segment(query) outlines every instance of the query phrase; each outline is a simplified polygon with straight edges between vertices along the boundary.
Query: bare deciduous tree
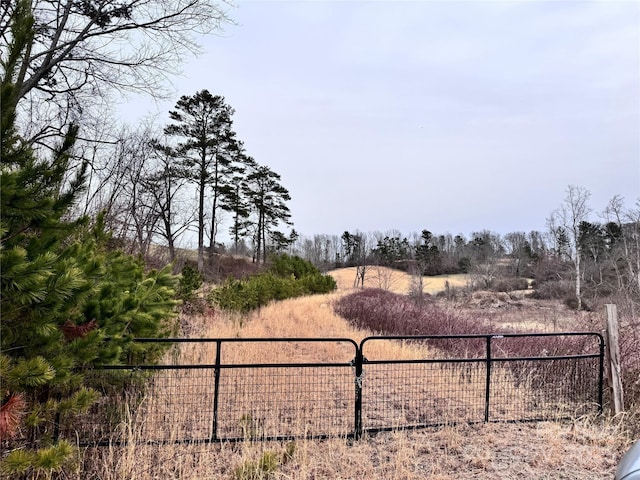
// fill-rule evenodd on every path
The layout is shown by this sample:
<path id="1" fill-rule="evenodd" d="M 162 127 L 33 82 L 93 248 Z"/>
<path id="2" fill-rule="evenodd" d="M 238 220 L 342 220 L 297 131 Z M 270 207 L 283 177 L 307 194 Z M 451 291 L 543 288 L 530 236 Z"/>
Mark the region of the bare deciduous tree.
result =
<path id="1" fill-rule="evenodd" d="M 617 194 L 611 199 L 604 212 L 604 218 L 618 226 L 621 235 L 617 251 L 612 252 L 611 263 L 616 272 L 619 288 L 627 298 L 632 318 L 637 318 L 636 311 L 636 304 L 640 296 L 640 199 L 636 201 L 635 207 L 625 211 L 623 198 Z"/>
<path id="2" fill-rule="evenodd" d="M 547 222 L 550 228 L 562 228 L 567 235 L 571 252 L 571 259 L 574 266 L 575 275 L 575 293 L 578 311 L 582 308 L 581 279 L 581 263 L 580 226 L 581 222 L 586 221 L 590 211 L 588 203 L 590 192 L 581 186 L 569 185 L 566 191 L 566 196 L 561 206 L 555 211 L 551 215 Z"/>
<path id="3" fill-rule="evenodd" d="M 34 28 L 18 65 L 14 81 L 17 101 L 24 102 L 23 112 L 31 123 L 38 120 L 40 130 L 31 132 L 34 138 L 46 137 L 59 126 L 68 123 L 102 100 L 108 102 L 109 92 L 141 92 L 157 97 L 167 93 L 168 77 L 176 73 L 186 53 L 198 54 L 197 36 L 217 31 L 228 21 L 227 11 L 231 4 L 225 0 L 39 0 L 30 2 Z M 6 59 L 13 35 L 11 27 L 13 14 L 19 2 L 3 1 L 0 8 L 0 57 Z"/>

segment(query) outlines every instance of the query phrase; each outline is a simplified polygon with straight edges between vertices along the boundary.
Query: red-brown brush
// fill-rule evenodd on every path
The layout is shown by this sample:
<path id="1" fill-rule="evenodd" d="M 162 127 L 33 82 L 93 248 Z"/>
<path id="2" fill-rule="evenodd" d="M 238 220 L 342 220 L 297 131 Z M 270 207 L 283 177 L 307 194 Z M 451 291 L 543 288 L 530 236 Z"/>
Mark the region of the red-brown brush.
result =
<path id="1" fill-rule="evenodd" d="M 14 438 L 17 433 L 21 418 L 24 413 L 26 403 L 22 394 L 10 394 L 8 399 L 0 406 L 0 440 L 6 440 Z"/>
<path id="2" fill-rule="evenodd" d="M 97 326 L 95 319 L 81 325 L 77 325 L 72 322 L 68 320 L 60 327 L 65 337 L 69 342 L 77 338 L 81 338 L 87 335 L 90 331 L 94 330 Z"/>

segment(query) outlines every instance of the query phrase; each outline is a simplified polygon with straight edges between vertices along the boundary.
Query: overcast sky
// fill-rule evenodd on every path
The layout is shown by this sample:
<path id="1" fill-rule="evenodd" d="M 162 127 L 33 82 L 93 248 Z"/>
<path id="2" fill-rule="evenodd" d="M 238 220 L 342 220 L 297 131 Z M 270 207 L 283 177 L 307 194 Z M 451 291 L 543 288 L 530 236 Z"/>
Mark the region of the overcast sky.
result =
<path id="1" fill-rule="evenodd" d="M 304 235 L 397 230 L 405 234 L 428 229 L 437 234 L 465 234 L 484 229 L 500 232 L 545 230 L 545 219 L 563 202 L 568 184 L 578 185 L 590 190 L 594 220 L 612 196 L 621 194 L 630 208 L 640 196 L 640 1 L 553 1 L 374 1 L 306 2 L 239 1 L 229 14 L 236 24 L 227 26 L 223 34 L 202 39 L 204 54 L 184 65 L 184 76 L 175 80 L 176 99 L 159 105 L 161 124 L 180 95 L 192 95 L 203 88 L 223 96 L 236 111 L 233 124 L 249 155 L 278 173 L 292 197 L 290 204 L 295 230 Z M 151 113 L 156 106 L 136 108 Z"/>

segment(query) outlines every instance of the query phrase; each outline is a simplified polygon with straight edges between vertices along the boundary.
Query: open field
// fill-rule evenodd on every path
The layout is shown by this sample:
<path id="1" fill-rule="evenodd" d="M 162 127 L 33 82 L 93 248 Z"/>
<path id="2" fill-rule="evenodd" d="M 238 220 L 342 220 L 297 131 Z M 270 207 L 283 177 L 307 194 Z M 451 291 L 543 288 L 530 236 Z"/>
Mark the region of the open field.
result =
<path id="1" fill-rule="evenodd" d="M 84 450 L 82 463 L 95 473 L 79 472 L 77 478 L 92 478 L 97 480 L 174 478 L 189 479 L 248 479 L 253 478 L 292 479 L 477 479 L 482 480 L 509 479 L 589 479 L 612 478 L 617 460 L 629 443 L 619 422 L 588 416 L 564 423 L 508 424 L 488 424 L 449 426 L 420 431 L 381 433 L 352 443 L 340 438 L 322 441 L 300 440 L 290 444 L 283 442 L 206 445 L 180 445 L 148 446 L 135 444 L 139 429 L 133 421 L 128 431 L 133 444 L 129 446 Z M 371 332 L 353 329 L 342 319 L 334 314 L 331 305 L 343 292 L 300 298 L 274 303 L 246 317 L 229 315 L 212 311 L 189 319 L 190 336 L 242 338 L 265 337 L 346 337 L 359 341 Z M 340 349 L 330 345 L 309 349 L 301 345 L 291 345 L 274 351 L 267 349 L 236 350 L 235 354 L 245 362 L 279 360 L 302 361 L 319 357 L 334 359 L 345 355 Z M 411 346 L 382 342 L 371 355 L 411 357 L 417 353 Z M 184 361 L 211 361 L 211 351 L 200 347 L 185 349 Z M 420 354 L 429 355 L 421 348 Z"/>
<path id="2" fill-rule="evenodd" d="M 411 275 L 401 271 L 379 266 L 367 266 L 365 278 L 365 288 L 380 288 L 391 291 L 395 293 L 406 294 L 410 291 L 412 279 Z M 454 274 L 450 275 L 428 276 L 423 277 L 424 293 L 434 294 L 445 291 L 447 281 L 450 287 L 461 288 L 466 287 L 472 279 L 468 274 Z M 344 291 L 354 288 L 354 282 L 356 278 L 357 267 L 347 267 L 327 272 L 337 281 L 339 291 Z"/>

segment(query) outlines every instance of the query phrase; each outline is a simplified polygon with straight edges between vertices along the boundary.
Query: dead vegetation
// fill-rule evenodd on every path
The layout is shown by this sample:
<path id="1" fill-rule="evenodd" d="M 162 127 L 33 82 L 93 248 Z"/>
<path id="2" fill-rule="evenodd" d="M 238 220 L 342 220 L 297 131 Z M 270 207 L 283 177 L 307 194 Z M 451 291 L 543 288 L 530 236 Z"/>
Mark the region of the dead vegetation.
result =
<path id="1" fill-rule="evenodd" d="M 129 426 L 130 445 L 126 447 L 107 447 L 83 450 L 75 478 L 89 478 L 97 480 L 188 478 L 235 479 L 319 479 L 323 478 L 358 479 L 364 478 L 401 479 L 425 478 L 434 480 L 457 479 L 581 479 L 612 478 L 616 463 L 630 441 L 626 433 L 627 420 L 592 416 L 576 416 L 573 421 L 536 423 L 453 425 L 425 430 L 382 433 L 351 442 L 341 437 L 323 441 L 301 440 L 293 442 L 247 442 L 236 444 L 200 445 L 142 445 L 133 421 Z M 192 336 L 239 338 L 268 337 L 336 337 L 351 338 L 358 341 L 372 333 L 367 330 L 354 328 L 333 312 L 332 304 L 346 292 L 341 290 L 334 294 L 313 296 L 273 303 L 247 316 L 231 315 L 209 310 L 188 320 Z M 478 309 L 506 323 L 517 323 L 516 317 L 527 318 L 533 325 L 551 330 L 574 321 L 566 312 L 545 310 L 543 314 L 528 306 L 512 306 L 507 309 Z M 236 354 L 246 361 L 265 360 L 275 357 L 299 361 L 319 355 L 329 359 L 345 355 L 328 344 L 319 351 L 296 346 L 283 348 L 275 352 L 268 349 L 237 350 Z M 377 346 L 372 355 L 410 357 L 417 354 L 408 345 L 385 343 Z M 197 346 L 184 351 L 185 360 L 209 361 L 212 353 Z"/>

